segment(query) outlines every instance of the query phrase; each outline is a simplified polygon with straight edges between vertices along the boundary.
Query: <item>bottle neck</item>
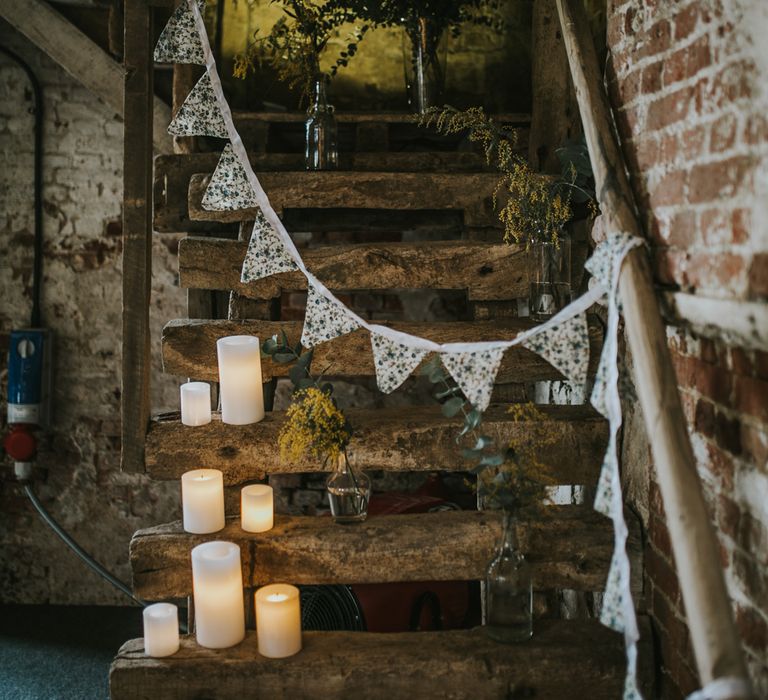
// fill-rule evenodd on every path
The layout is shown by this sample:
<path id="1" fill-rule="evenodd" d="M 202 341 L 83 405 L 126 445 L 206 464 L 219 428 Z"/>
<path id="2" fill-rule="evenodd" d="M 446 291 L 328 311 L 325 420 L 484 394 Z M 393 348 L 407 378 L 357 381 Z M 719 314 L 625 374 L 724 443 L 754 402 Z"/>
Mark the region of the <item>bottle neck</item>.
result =
<path id="1" fill-rule="evenodd" d="M 510 554 L 518 551 L 517 528 L 517 520 L 515 515 L 512 511 L 504 510 L 503 514 L 502 537 L 501 541 L 500 552 L 506 554 Z"/>
<path id="2" fill-rule="evenodd" d="M 315 79 L 313 87 L 313 100 L 312 107 L 318 111 L 327 111 L 329 108 L 327 93 L 327 81 L 324 75 Z"/>

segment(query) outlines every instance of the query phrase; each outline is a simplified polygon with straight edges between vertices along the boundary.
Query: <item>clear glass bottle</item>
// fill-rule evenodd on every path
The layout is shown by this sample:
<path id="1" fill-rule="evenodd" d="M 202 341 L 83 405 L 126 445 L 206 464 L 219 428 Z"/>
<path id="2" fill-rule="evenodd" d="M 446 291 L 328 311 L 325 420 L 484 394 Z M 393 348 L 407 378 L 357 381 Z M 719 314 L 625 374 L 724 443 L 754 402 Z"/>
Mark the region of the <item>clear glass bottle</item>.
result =
<path id="1" fill-rule="evenodd" d="M 342 453 L 335 461 L 334 470 L 328 478 L 326 483 L 332 515 L 336 523 L 345 524 L 364 521 L 367 517 L 368 507 L 371 491 L 371 483 L 369 478 L 365 473 L 356 471 L 349 463 L 346 453 Z"/>
<path id="2" fill-rule="evenodd" d="M 411 110 L 416 113 L 424 113 L 429 107 L 442 106 L 445 86 L 447 43 L 443 29 L 433 19 L 426 17 L 419 17 L 411 20 L 406 24 L 403 48 L 406 87 Z"/>
<path id="3" fill-rule="evenodd" d="M 530 246 L 531 266 L 531 276 L 529 302 L 530 316 L 536 321 L 545 321 L 570 303 L 572 294 L 571 285 L 571 241 L 569 235 L 561 234 L 556 243 L 550 240 L 533 242 Z"/>
<path id="4" fill-rule="evenodd" d="M 513 643 L 526 641 L 532 637 L 532 581 L 530 568 L 522 553 L 518 550 L 516 520 L 510 512 L 504 510 L 502 538 L 496 555 L 486 571 L 485 586 L 485 631 L 492 639 L 504 643 Z"/>
<path id="5" fill-rule="evenodd" d="M 307 111 L 307 119 L 305 123 L 306 144 L 305 155 L 306 169 L 311 170 L 329 170 L 338 168 L 337 122 L 334 113 L 334 107 L 328 102 L 327 93 L 327 77 L 323 75 L 316 78 L 314 83 L 312 101 Z"/>

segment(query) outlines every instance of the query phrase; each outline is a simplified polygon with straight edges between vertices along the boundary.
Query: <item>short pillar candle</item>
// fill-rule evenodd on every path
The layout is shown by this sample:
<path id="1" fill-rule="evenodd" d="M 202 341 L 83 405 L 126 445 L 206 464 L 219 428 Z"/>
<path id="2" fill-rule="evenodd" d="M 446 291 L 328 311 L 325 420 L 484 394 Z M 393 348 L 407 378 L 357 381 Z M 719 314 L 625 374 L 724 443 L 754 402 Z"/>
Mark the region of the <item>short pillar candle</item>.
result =
<path id="1" fill-rule="evenodd" d="M 168 603 L 157 603 L 143 608 L 144 649 L 147 656 L 154 657 L 165 657 L 175 654 L 179 648 L 178 606 Z"/>
<path id="2" fill-rule="evenodd" d="M 273 488 L 267 485 L 255 484 L 244 487 L 241 491 L 241 527 L 244 531 L 256 533 L 268 531 L 273 527 L 274 517 Z"/>
<path id="3" fill-rule="evenodd" d="M 211 389 L 210 384 L 203 382 L 188 382 L 181 385 L 180 390 L 181 419 L 182 424 L 189 426 L 200 426 L 205 425 L 211 422 Z"/>
<path id="4" fill-rule="evenodd" d="M 299 590 L 295 586 L 284 584 L 272 584 L 261 588 L 255 592 L 255 604 L 258 650 L 261 655 L 271 658 L 282 658 L 294 655 L 300 651 L 302 646 L 300 603 Z"/>
<path id="5" fill-rule="evenodd" d="M 196 534 L 209 534 L 223 529 L 225 525 L 225 514 L 223 480 L 223 475 L 221 471 L 213 469 L 199 469 L 184 473 L 181 478 L 182 494 L 183 527 L 185 531 Z"/>
<path id="6" fill-rule="evenodd" d="M 200 646 L 217 649 L 234 646 L 245 638 L 245 623 L 242 572 L 239 547 L 232 542 L 214 541 L 195 546 L 191 551 L 196 640 Z"/>
<path id="7" fill-rule="evenodd" d="M 222 422 L 229 424 L 243 425 L 262 421 L 265 415 L 259 338 L 251 336 L 230 336 L 217 339 L 217 348 Z"/>

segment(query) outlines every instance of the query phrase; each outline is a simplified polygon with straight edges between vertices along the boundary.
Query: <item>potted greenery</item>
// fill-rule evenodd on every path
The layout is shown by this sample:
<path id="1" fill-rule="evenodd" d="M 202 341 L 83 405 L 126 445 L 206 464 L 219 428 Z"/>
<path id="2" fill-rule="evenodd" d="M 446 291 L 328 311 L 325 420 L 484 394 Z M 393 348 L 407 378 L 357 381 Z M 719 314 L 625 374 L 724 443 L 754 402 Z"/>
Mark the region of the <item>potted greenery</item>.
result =
<path id="1" fill-rule="evenodd" d="M 329 55 L 329 40 L 336 35 L 341 26 L 355 21 L 356 16 L 338 0 L 271 0 L 282 7 L 283 15 L 273 26 L 268 35 L 260 36 L 257 30 L 246 52 L 236 58 L 234 75 L 243 79 L 256 65 L 265 63 L 275 69 L 279 78 L 287 83 L 289 87 L 300 89 L 300 103 L 308 103 L 306 130 L 306 168 L 312 170 L 334 169 L 338 164 L 337 127 L 333 107 L 328 100 L 328 84 L 341 68 L 346 67 L 357 51 L 358 46 L 370 25 L 354 26 L 342 49 L 336 55 Z"/>

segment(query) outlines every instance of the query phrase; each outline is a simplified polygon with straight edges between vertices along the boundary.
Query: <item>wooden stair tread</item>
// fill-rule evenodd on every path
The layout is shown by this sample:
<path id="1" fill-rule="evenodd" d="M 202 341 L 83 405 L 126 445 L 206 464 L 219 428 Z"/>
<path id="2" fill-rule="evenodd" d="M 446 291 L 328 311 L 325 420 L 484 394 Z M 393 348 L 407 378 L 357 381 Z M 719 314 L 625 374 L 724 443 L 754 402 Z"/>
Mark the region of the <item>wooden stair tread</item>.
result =
<path id="1" fill-rule="evenodd" d="M 238 518 L 229 518 L 224 530 L 208 535 L 195 535 L 184 532 L 180 521 L 140 530 L 133 535 L 130 548 L 134 592 L 148 600 L 186 597 L 192 593 L 190 549 L 205 541 L 224 540 L 240 545 L 245 586 L 255 587 L 279 580 L 297 584 L 350 584 L 445 580 L 482 580 L 501 535 L 501 513 L 497 511 L 445 511 L 429 513 L 370 516 L 364 523 L 347 526 L 336 525 L 330 517 L 277 515 L 272 531 L 256 534 L 242 531 Z M 531 564 L 535 590 L 569 589 L 595 591 L 604 589 L 614 543 L 612 522 L 588 506 L 550 506 L 532 521 L 520 523 L 519 534 L 522 548 Z M 633 591 L 641 590 L 641 545 L 639 520 L 630 516 L 628 550 L 633 572 Z"/>
<path id="2" fill-rule="evenodd" d="M 336 120 L 338 124 L 351 123 L 392 123 L 415 124 L 419 117 L 412 112 L 398 111 L 363 111 L 359 112 L 342 110 L 336 113 Z M 249 121 L 278 123 L 282 122 L 303 123 L 308 119 L 305 111 L 233 111 L 233 118 L 236 123 L 244 124 Z M 527 113 L 497 113 L 490 116 L 498 123 L 527 125 L 531 120 L 531 115 Z"/>
<path id="3" fill-rule="evenodd" d="M 304 632 L 302 652 L 293 657 L 279 660 L 267 659 L 258 654 L 255 632 L 248 632 L 244 642 L 230 649 L 212 650 L 199 647 L 192 637 L 183 637 L 178 654 L 155 660 L 144 656 L 142 639 L 131 640 L 122 646 L 110 670 L 111 700 L 224 700 L 237 699 L 302 700 L 354 698 L 369 700 L 398 700 L 404 698 L 470 700 L 493 700 L 515 697 L 535 697 L 539 700 L 560 700 L 571 697 L 610 700 L 621 697 L 626 663 L 622 637 L 594 621 L 541 621 L 535 625 L 533 639 L 521 644 L 507 645 L 492 642 L 481 628 L 439 632 L 387 633 L 347 632 Z M 652 637 L 649 620 L 643 615 L 639 620 L 641 634 L 638 677 L 644 697 L 652 697 Z"/>
<path id="4" fill-rule="evenodd" d="M 476 225 L 501 226 L 492 204 L 492 195 L 499 180 L 499 173 L 440 173 L 306 171 L 302 172 L 262 172 L 257 175 L 274 209 L 279 213 L 286 209 L 321 208 L 416 210 L 464 210 L 466 223 Z M 190 179 L 187 205 L 190 219 L 194 221 L 234 222 L 254 219 L 257 214 L 256 208 L 231 211 L 207 211 L 202 208 L 201 202 L 211 175 L 195 174 Z"/>
<path id="5" fill-rule="evenodd" d="M 304 261 L 312 272 L 330 288 L 335 290 L 386 289 L 467 289 L 469 301 L 488 300 L 505 300 L 526 297 L 530 283 L 530 261 L 524 247 L 472 241 L 423 241 L 414 243 L 366 243 L 354 245 L 331 245 L 308 248 L 301 251 Z M 285 291 L 306 289 L 306 277 L 298 271 L 279 274 L 246 284 L 240 282 L 241 270 L 248 243 L 224 238 L 184 237 L 179 244 L 180 286 L 190 288 L 234 291 L 243 296 L 255 299 L 269 299 L 278 297 Z"/>
<path id="6" fill-rule="evenodd" d="M 223 424 L 216 413 L 211 424 L 195 427 L 184 426 L 176 413 L 152 419 L 146 441 L 146 466 L 148 475 L 157 479 L 177 479 L 187 470 L 204 466 L 222 470 L 226 484 L 237 484 L 273 473 L 314 472 L 327 470 L 320 461 L 306 458 L 281 461 L 277 438 L 285 416 L 283 412 L 272 412 L 260 423 L 243 426 Z M 455 441 L 461 426 L 461 418 L 445 418 L 437 405 L 374 409 L 354 409 L 347 412 L 355 431 L 349 452 L 356 465 L 365 470 L 414 471 L 466 471 L 468 465 Z M 539 406 L 548 434 L 556 434 L 558 439 L 542 449 L 541 459 L 556 484 L 596 484 L 608 436 L 607 422 L 588 406 Z M 482 431 L 502 444 L 524 435 L 530 430 L 530 422 L 512 421 L 505 406 L 492 405 L 485 414 Z"/>
<path id="7" fill-rule="evenodd" d="M 265 339 L 285 331 L 292 345 L 299 342 L 303 327 L 303 321 L 223 320 L 199 320 L 180 319 L 167 322 L 162 335 L 163 369 L 169 373 L 209 381 L 217 381 L 216 339 L 226 336 L 245 334 Z M 457 342 L 470 342 L 513 339 L 521 332 L 537 325 L 529 319 L 521 318 L 498 322 L 490 321 L 431 323 L 412 322 L 378 323 L 440 343 Z M 369 332 L 362 328 L 315 347 L 314 366 L 321 368 L 331 367 L 326 373 L 330 376 L 374 376 L 374 367 Z M 560 372 L 534 352 L 519 345 L 511 348 L 505 353 L 496 380 L 500 383 L 544 381 L 563 378 Z M 590 326 L 590 372 L 594 372 L 598 363 L 602 332 L 597 326 Z M 274 377 L 287 376 L 290 366 L 275 364 L 268 360 L 262 360 L 264 382 Z"/>

